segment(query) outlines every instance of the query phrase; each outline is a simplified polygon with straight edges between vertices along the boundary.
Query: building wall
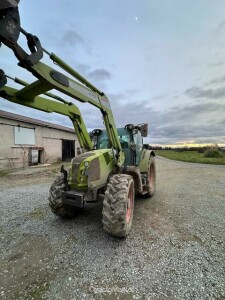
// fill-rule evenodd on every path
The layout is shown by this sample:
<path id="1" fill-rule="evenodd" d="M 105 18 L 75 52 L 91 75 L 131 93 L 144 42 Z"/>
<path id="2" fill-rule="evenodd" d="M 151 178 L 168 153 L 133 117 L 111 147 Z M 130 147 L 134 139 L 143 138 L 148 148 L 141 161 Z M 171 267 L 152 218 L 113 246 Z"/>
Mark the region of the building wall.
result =
<path id="1" fill-rule="evenodd" d="M 75 133 L 56 129 L 52 128 L 44 127 L 37 125 L 30 124 L 23 122 L 14 120 L 10 120 L 0 116 L 0 169 L 27 167 L 29 164 L 29 154 L 31 147 L 32 149 L 39 148 L 41 155 L 41 163 L 52 163 L 57 162 L 62 160 L 62 139 L 75 141 L 75 156 L 76 154 L 76 150 L 79 146 Z M 24 145 L 26 144 L 18 145 L 15 144 L 15 135 L 14 128 L 16 125 L 17 129 L 19 124 L 21 128 L 27 128 L 34 129 L 35 141 L 35 145 Z"/>

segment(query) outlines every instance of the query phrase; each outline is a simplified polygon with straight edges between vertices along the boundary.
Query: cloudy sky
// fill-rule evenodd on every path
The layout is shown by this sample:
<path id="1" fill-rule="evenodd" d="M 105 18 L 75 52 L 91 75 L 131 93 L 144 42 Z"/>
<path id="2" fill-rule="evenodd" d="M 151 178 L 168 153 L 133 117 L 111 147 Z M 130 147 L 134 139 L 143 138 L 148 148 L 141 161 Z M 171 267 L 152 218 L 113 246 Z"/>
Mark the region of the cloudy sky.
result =
<path id="1" fill-rule="evenodd" d="M 152 144 L 225 143 L 225 13 L 225 0 L 200 0 L 196 1 L 170 0 L 81 0 L 28 1 L 20 0 L 20 11 L 22 27 L 40 38 L 43 47 L 56 54 L 65 60 L 90 81 L 107 94 L 110 100 L 117 126 L 121 127 L 128 123 L 136 124 L 145 122 L 149 123 L 149 135 L 146 141 Z M 71 126 L 70 122 L 67 118 L 54 114 L 43 113 L 15 105 L 1 99 L 0 104 L 1 109 L 64 125 Z M 19 77 L 31 82 L 34 80 L 29 73 L 15 65 L 17 61 L 10 50 L 3 46 L 0 50 L 0 67 L 9 75 Z M 79 105 L 89 129 L 100 128 L 104 125 L 97 109 L 85 104 Z"/>

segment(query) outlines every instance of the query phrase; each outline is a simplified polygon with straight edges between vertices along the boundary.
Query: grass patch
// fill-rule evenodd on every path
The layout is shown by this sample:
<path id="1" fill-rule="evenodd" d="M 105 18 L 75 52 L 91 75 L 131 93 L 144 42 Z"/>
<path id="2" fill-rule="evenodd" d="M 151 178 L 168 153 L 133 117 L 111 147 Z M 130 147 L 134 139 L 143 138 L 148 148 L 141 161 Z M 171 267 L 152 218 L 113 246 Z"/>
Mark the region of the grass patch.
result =
<path id="1" fill-rule="evenodd" d="M 34 290 L 29 293 L 29 296 L 31 296 L 31 299 L 38 300 L 47 300 L 48 298 L 43 295 L 45 291 L 46 292 L 47 291 L 49 287 L 49 283 L 46 282 L 41 285 L 36 287 Z"/>
<path id="2" fill-rule="evenodd" d="M 70 168 L 71 164 L 71 162 L 59 162 L 61 163 L 56 163 L 52 164 L 50 168 L 48 169 L 51 170 L 51 173 L 56 174 L 59 172 L 60 172 L 62 164 L 63 166 L 64 164 L 64 169 L 68 170 Z"/>
<path id="3" fill-rule="evenodd" d="M 22 292 L 22 291 L 15 293 L 14 294 L 15 299 L 25 299 L 25 298 L 20 298 L 25 296 L 27 298 L 26 299 L 39 300 L 48 300 L 49 298 L 43 294 L 47 291 L 48 291 L 50 285 L 48 281 L 44 282 L 44 281 L 43 277 L 42 280 L 43 282 L 39 283 L 37 282 L 33 282 L 33 284 L 27 287 L 25 291 Z M 47 280 L 49 280 L 50 276 L 47 275 L 46 281 Z"/>
<path id="4" fill-rule="evenodd" d="M 225 165 L 225 156 L 223 155 L 219 157 L 206 157 L 205 158 L 204 153 L 199 153 L 196 151 L 184 151 L 180 152 L 173 150 L 156 150 L 156 155 L 164 157 L 169 159 L 181 161 L 185 162 L 200 163 L 204 164 L 208 164 Z"/>
<path id="5" fill-rule="evenodd" d="M 37 208 L 32 211 L 30 211 L 24 214 L 26 215 L 24 216 L 37 219 L 43 219 L 46 214 L 46 213 L 43 209 L 39 208 Z"/>
<path id="6" fill-rule="evenodd" d="M 5 177 L 11 172 L 9 170 L 0 170 L 0 177 Z"/>

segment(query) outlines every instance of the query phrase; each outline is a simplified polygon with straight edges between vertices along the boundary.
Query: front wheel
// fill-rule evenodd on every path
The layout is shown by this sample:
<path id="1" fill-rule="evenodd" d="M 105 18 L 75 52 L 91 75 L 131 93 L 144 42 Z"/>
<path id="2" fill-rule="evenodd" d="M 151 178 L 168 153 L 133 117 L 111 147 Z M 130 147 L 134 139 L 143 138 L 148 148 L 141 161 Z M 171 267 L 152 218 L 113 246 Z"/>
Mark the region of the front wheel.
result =
<path id="1" fill-rule="evenodd" d="M 134 182 L 132 176 L 124 174 L 116 174 L 111 177 L 106 190 L 104 199 L 103 204 L 103 209 L 102 213 L 103 217 L 103 227 L 105 231 L 114 236 L 119 237 L 125 237 L 129 232 L 131 228 L 133 218 L 134 202 Z"/>
<path id="2" fill-rule="evenodd" d="M 50 188 L 49 193 L 48 199 L 49 201 L 49 205 L 51 209 L 52 212 L 58 216 L 62 217 L 63 218 L 69 218 L 73 216 L 74 215 L 73 208 L 66 205 L 62 202 L 62 192 L 65 190 L 64 175 L 63 173 L 59 173 L 56 177 Z"/>

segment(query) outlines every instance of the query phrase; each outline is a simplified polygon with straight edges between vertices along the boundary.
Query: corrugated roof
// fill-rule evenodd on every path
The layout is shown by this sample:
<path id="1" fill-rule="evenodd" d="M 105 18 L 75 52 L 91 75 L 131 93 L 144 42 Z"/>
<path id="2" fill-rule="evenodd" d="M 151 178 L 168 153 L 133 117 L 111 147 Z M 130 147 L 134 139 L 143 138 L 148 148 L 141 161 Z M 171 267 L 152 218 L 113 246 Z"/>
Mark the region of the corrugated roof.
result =
<path id="1" fill-rule="evenodd" d="M 3 117 L 7 119 L 12 120 L 19 121 L 34 125 L 56 129 L 64 131 L 71 132 L 75 133 L 74 129 L 67 127 L 55 124 L 48 122 L 43 121 L 36 119 L 31 118 L 20 115 L 5 111 L 1 110 L 0 111 L 0 117 Z"/>

